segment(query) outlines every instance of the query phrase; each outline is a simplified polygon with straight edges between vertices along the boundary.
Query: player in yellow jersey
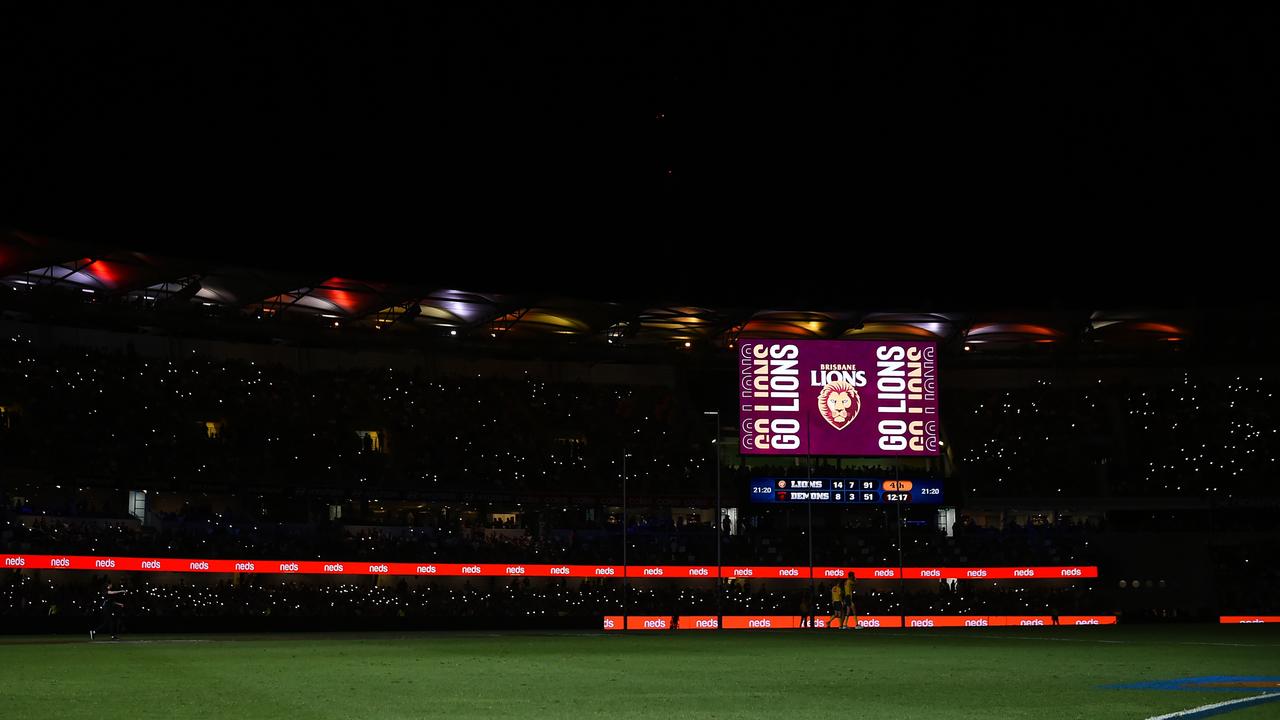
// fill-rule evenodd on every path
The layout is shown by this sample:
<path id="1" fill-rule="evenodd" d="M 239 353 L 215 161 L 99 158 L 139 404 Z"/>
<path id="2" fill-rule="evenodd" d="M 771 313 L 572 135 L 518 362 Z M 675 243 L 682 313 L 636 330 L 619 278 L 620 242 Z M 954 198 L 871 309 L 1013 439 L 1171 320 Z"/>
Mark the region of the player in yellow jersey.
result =
<path id="1" fill-rule="evenodd" d="M 851 572 L 843 583 L 843 605 L 842 628 L 849 627 L 849 619 L 852 615 L 852 625 L 854 629 L 858 629 L 856 609 L 854 600 L 855 588 L 855 583 L 854 576 Z"/>
<path id="2" fill-rule="evenodd" d="M 831 614 L 828 620 L 828 627 L 831 628 L 835 627 L 834 621 L 843 617 L 843 592 L 841 583 L 837 582 L 832 585 L 831 594 L 832 603 Z"/>

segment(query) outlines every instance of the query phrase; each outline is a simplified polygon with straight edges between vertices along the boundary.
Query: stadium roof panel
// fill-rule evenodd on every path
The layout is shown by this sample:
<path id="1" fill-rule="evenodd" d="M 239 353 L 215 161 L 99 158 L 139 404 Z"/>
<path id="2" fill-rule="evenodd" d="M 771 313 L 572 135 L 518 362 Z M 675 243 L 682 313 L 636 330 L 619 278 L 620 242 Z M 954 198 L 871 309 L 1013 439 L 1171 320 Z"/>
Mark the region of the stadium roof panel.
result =
<path id="1" fill-rule="evenodd" d="M 1089 332 L 1096 337 L 1109 340 L 1142 341 L 1167 341 L 1178 342 L 1190 336 L 1197 320 L 1189 313 L 1113 311 L 1096 311 L 1090 317 Z"/>
<path id="2" fill-rule="evenodd" d="M 120 295 L 161 309 L 180 303 L 218 307 L 260 317 L 317 318 L 362 327 L 445 331 L 464 336 L 554 340 L 559 337 L 603 344 L 732 347 L 740 336 L 769 338 L 930 339 L 940 342 L 958 341 L 974 350 L 1004 350 L 1078 342 L 1104 348 L 1139 348 L 1182 343 L 1198 334 L 1201 311 L 1144 309 L 1026 311 L 932 312 L 921 309 L 884 310 L 863 304 L 840 307 L 825 296 L 814 297 L 812 309 L 796 302 L 783 307 L 640 302 L 623 293 L 626 303 L 572 295 L 572 283 L 561 293 L 502 293 L 378 280 L 358 280 L 346 275 L 263 269 L 165 258 L 113 248 L 90 247 L 12 231 L 0 233 L 0 284 L 15 290 L 83 291 L 82 301 L 107 302 Z M 1259 310 L 1240 322 L 1253 328 L 1268 324 Z M 1216 312 L 1214 332 L 1220 335 L 1222 318 Z M 653 297 L 666 293 L 666 286 L 657 286 Z"/>
<path id="3" fill-rule="evenodd" d="M 262 302 L 264 308 L 274 308 L 276 312 L 309 312 L 344 318 L 358 318 L 386 307 L 391 303 L 413 294 L 411 290 L 379 282 L 366 282 L 340 277 L 331 277 L 316 284 L 298 288 L 266 298 Z"/>
<path id="4" fill-rule="evenodd" d="M 90 291 L 119 292 L 124 293 L 151 285 L 168 277 L 181 276 L 190 270 L 190 264 L 179 261 L 161 261 L 149 256 L 130 252 L 114 252 L 109 254 L 74 258 L 47 265 L 32 266 L 28 262 L 21 271 L 7 275 L 3 280 L 6 284 L 65 286 Z M 33 259 L 40 253 L 25 253 L 25 257 Z M 2 247 L 12 248 L 17 245 L 7 245 Z"/>
<path id="5" fill-rule="evenodd" d="M 315 282 L 314 278 L 308 279 L 289 273 L 274 273 L 251 269 L 225 268 L 217 268 L 200 276 L 200 287 L 196 294 L 201 301 L 215 302 L 222 305 L 247 309 L 262 302 L 267 298 L 287 292 L 291 288 L 305 287 L 309 282 Z"/>
<path id="6" fill-rule="evenodd" d="M 757 312 L 742 326 L 736 335 L 761 338 L 807 338 L 818 339 L 829 338 L 842 329 L 856 316 L 851 312 L 832 312 L 797 310 L 762 310 Z"/>
<path id="7" fill-rule="evenodd" d="M 24 273 L 39 268 L 56 264 L 85 254 L 86 249 L 77 244 L 59 241 L 55 242 L 43 237 L 19 231 L 0 231 L 0 277 Z"/>
<path id="8" fill-rule="evenodd" d="M 604 333 L 610 325 L 610 320 L 616 318 L 619 306 L 614 304 L 565 298 L 543 298 L 514 308 L 491 320 L 489 326 L 491 334 L 505 333 L 513 336 L 540 335 L 560 335 L 587 336 L 598 332 Z"/>
<path id="9" fill-rule="evenodd" d="M 460 328 L 475 326 L 491 320 L 502 312 L 501 308 L 510 302 L 510 298 L 502 295 L 470 292 L 456 289 L 439 289 L 418 300 L 418 312 L 422 322 L 439 327 Z"/>
<path id="10" fill-rule="evenodd" d="M 1018 348 L 1052 347 L 1074 338 L 1079 338 L 1087 327 L 1087 314 L 1067 312 L 1045 313 L 1010 313 L 985 314 L 971 319 L 960 335 L 966 348 L 985 348 L 995 350 L 1007 350 Z"/>
<path id="11" fill-rule="evenodd" d="M 665 343 L 703 341 L 708 340 L 725 331 L 733 324 L 733 318 L 729 313 L 702 307 L 688 306 L 672 306 L 668 307 L 652 307 L 641 310 L 632 318 L 619 323 L 610 330 L 611 339 L 630 344 L 661 344 Z"/>

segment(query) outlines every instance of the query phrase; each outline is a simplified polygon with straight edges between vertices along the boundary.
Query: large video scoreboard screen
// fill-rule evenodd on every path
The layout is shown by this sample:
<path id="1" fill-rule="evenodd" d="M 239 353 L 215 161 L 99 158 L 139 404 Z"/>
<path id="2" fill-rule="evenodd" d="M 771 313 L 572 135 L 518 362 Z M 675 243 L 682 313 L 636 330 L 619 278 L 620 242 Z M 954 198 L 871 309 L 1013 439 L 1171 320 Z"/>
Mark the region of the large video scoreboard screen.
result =
<path id="1" fill-rule="evenodd" d="M 741 339 L 739 372 L 740 452 L 747 455 L 889 456 L 924 456 L 940 454 L 936 346 L 930 342 L 859 340 L 842 341 Z"/>
<path id="2" fill-rule="evenodd" d="M 937 504 L 943 501 L 941 481 L 925 480 L 887 480 L 863 478 L 758 478 L 751 481 L 751 502 L 776 503 L 892 504 L 900 503 Z"/>

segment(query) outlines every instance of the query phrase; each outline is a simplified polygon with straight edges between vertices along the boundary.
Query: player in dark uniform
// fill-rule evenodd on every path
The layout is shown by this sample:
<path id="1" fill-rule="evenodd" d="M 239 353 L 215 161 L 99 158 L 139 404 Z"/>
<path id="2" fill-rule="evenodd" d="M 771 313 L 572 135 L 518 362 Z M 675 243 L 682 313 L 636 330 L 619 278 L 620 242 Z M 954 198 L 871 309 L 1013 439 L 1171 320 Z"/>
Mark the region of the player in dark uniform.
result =
<path id="1" fill-rule="evenodd" d="M 129 591 L 122 589 L 115 589 L 112 583 L 108 582 L 100 607 L 102 615 L 100 623 L 97 628 L 89 631 L 91 641 L 99 633 L 106 629 L 110 631 L 112 640 L 118 639 L 119 623 L 119 615 L 124 607 L 123 603 L 115 599 L 116 595 L 125 594 Z"/>
<path id="2" fill-rule="evenodd" d="M 851 616 L 854 629 L 858 629 L 856 608 L 854 602 L 855 587 L 854 576 L 850 571 L 845 581 L 843 587 L 843 611 L 841 620 L 842 628 L 848 628 Z"/>
<path id="3" fill-rule="evenodd" d="M 812 628 L 816 626 L 813 606 L 812 591 L 806 590 L 801 593 L 799 606 L 801 614 L 800 628 Z"/>

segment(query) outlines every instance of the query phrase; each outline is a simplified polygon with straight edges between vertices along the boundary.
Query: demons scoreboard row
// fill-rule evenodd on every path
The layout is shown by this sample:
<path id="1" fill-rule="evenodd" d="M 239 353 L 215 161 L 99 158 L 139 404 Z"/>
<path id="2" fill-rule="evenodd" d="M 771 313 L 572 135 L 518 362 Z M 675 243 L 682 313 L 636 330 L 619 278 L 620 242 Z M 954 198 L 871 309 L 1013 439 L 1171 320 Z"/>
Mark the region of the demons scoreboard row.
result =
<path id="1" fill-rule="evenodd" d="M 751 498 L 752 502 L 777 503 L 894 504 L 899 503 L 938 504 L 942 502 L 942 482 L 929 480 L 888 480 L 861 478 L 757 478 L 752 481 Z"/>

